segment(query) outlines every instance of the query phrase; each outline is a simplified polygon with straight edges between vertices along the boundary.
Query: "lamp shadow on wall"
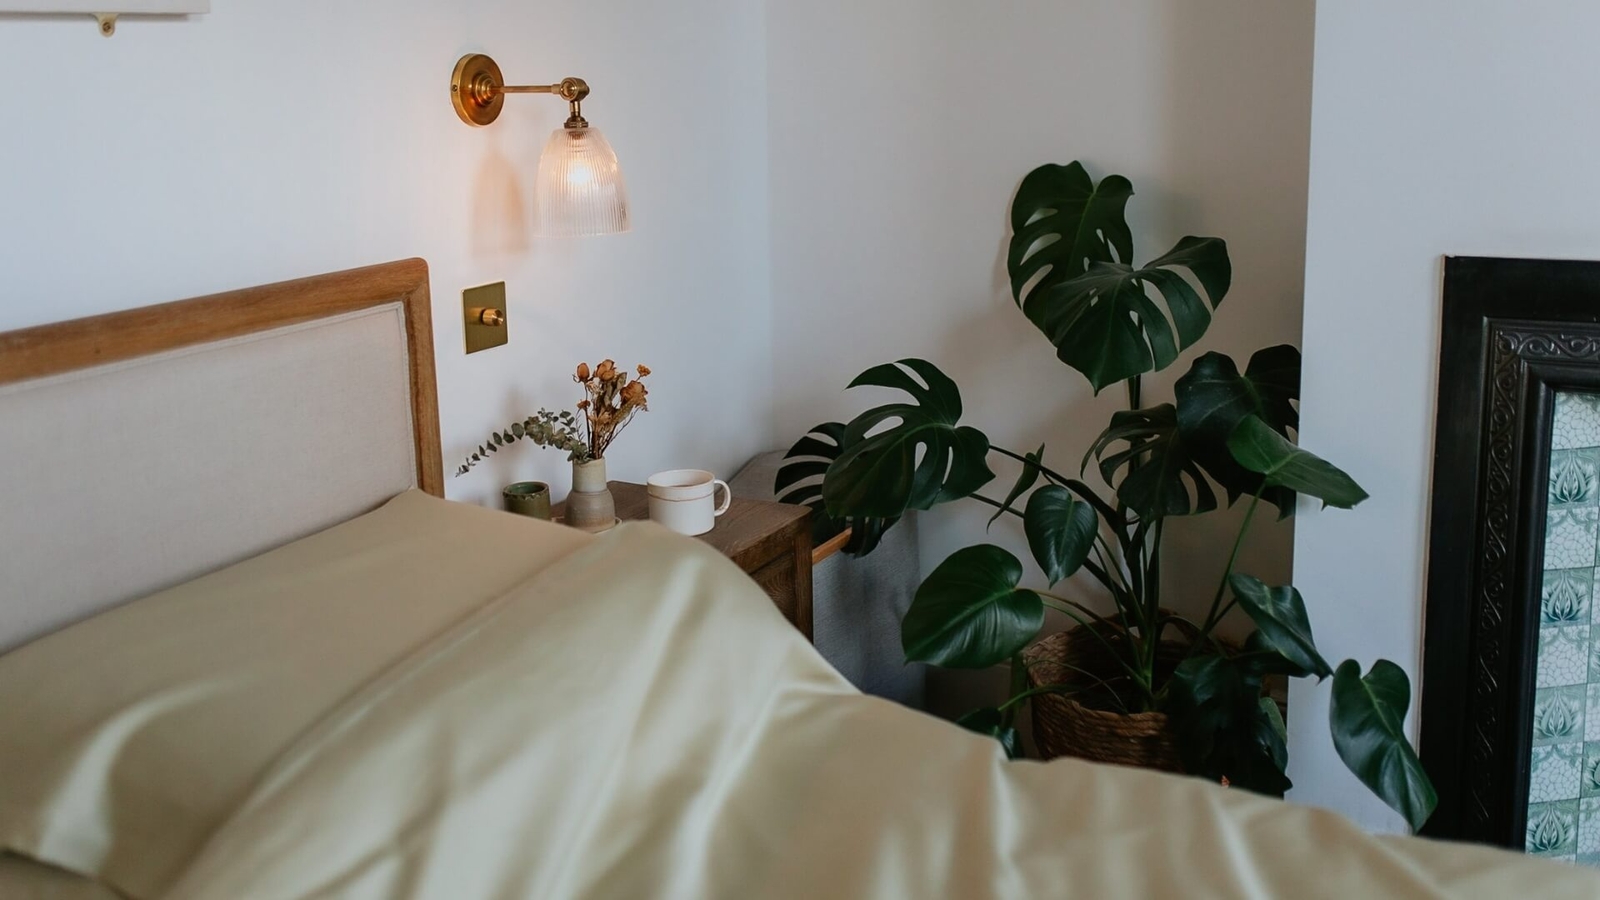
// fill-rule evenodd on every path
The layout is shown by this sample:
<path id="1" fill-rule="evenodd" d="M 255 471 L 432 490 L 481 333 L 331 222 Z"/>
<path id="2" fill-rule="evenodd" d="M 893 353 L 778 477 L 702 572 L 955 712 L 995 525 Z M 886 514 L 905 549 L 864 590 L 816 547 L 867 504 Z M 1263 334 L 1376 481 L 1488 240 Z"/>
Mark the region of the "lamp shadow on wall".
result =
<path id="1" fill-rule="evenodd" d="M 526 254 L 531 246 L 528 208 L 525 199 L 525 187 L 517 168 L 498 146 L 491 146 L 479 162 L 473 183 L 472 201 L 468 226 L 470 253 L 478 259 Z"/>

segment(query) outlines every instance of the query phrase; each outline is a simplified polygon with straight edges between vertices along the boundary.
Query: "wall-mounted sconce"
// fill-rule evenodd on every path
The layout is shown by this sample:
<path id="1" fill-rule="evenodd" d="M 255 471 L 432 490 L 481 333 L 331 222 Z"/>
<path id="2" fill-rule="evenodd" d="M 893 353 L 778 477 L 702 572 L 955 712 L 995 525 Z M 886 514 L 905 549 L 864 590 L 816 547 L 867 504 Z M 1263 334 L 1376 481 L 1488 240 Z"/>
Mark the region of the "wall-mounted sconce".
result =
<path id="1" fill-rule="evenodd" d="M 537 228 L 542 235 L 569 236 L 621 233 L 630 229 L 626 188 L 616 156 L 606 138 L 581 115 L 581 101 L 589 95 L 588 85 L 581 79 L 568 77 L 552 85 L 506 85 L 498 65 L 485 54 L 470 54 L 459 59 L 451 78 L 451 100 L 460 118 L 469 125 L 486 126 L 497 120 L 507 94 L 540 93 L 557 95 L 569 103 L 570 114 L 562 128 L 556 130 L 546 143 L 539 162 L 536 194 Z"/>

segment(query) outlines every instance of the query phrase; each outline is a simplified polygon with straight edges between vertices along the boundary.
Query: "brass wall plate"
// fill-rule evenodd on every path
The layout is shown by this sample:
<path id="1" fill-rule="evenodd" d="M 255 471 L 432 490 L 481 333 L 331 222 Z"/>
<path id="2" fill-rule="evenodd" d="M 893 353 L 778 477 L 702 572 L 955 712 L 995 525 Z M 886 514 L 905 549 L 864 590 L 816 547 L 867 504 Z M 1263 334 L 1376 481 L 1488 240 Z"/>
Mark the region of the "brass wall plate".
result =
<path id="1" fill-rule="evenodd" d="M 462 303 L 464 326 L 465 352 L 469 354 L 506 344 L 508 340 L 508 330 L 506 311 L 506 286 L 504 281 L 463 290 Z"/>
<path id="2" fill-rule="evenodd" d="M 472 126 L 485 126 L 495 121 L 503 106 L 505 81 L 496 63 L 485 54 L 469 54 L 460 59 L 453 70 L 451 82 L 452 103 L 461 120 Z"/>

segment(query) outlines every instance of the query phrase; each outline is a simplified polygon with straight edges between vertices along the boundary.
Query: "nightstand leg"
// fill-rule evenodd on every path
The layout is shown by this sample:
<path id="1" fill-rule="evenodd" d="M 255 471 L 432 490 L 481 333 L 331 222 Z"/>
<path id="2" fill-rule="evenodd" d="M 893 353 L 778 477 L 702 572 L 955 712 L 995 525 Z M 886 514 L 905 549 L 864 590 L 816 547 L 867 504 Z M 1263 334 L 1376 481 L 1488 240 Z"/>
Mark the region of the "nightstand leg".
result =
<path id="1" fill-rule="evenodd" d="M 809 527 L 802 527 L 796 536 L 793 557 L 795 568 L 795 593 L 796 597 L 795 626 L 801 631 L 808 641 L 814 642 L 812 594 L 812 541 Z"/>

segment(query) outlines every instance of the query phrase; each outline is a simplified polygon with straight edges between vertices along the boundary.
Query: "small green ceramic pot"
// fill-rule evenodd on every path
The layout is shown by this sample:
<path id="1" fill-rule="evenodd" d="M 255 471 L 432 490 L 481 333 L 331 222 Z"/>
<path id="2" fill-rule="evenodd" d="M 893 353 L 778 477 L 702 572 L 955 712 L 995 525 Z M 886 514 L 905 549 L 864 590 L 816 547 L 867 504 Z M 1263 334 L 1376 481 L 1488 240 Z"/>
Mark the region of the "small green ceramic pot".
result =
<path id="1" fill-rule="evenodd" d="M 547 520 L 551 520 L 551 503 L 549 486 L 542 482 L 518 482 L 506 486 L 502 493 L 505 509 L 511 513 Z"/>

